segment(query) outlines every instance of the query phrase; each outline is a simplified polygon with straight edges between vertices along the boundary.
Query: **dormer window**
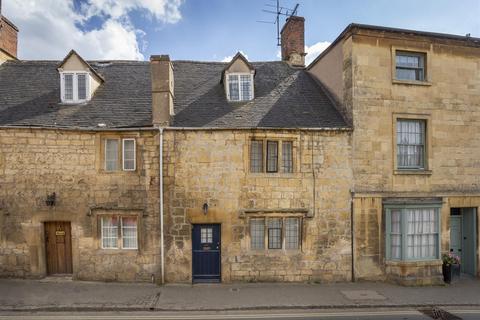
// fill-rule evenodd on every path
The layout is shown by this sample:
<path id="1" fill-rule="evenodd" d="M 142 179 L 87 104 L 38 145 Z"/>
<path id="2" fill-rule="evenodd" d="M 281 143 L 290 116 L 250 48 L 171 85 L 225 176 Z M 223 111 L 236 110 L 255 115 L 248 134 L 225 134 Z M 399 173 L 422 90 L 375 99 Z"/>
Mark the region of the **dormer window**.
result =
<path id="1" fill-rule="evenodd" d="M 105 80 L 91 65 L 82 58 L 73 50 L 71 50 L 58 67 L 60 78 L 60 92 L 61 102 L 69 104 L 80 103 L 89 101 L 93 96 L 95 91 Z"/>
<path id="2" fill-rule="evenodd" d="M 228 74 L 228 96 L 230 101 L 247 101 L 253 99 L 253 89 L 252 91 L 253 75 L 251 74 Z"/>
<path id="3" fill-rule="evenodd" d="M 77 103 L 86 101 L 90 99 L 90 75 L 85 72 L 61 72 L 61 92 L 62 102 L 67 103 Z"/>
<path id="4" fill-rule="evenodd" d="M 227 99 L 228 101 L 235 102 L 249 101 L 254 99 L 254 82 L 255 68 L 239 51 L 226 66 L 223 70 L 221 82 L 223 82 Z"/>

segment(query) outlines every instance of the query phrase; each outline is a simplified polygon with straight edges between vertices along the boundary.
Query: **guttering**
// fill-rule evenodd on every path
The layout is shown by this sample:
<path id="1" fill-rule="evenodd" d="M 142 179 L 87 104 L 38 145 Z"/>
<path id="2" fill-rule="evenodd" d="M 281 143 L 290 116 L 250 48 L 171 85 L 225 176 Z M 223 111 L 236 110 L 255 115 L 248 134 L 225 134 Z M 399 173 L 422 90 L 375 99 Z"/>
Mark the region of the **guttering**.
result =
<path id="1" fill-rule="evenodd" d="M 286 127 L 282 128 L 272 127 L 168 127 L 167 130 L 190 131 L 199 131 L 214 130 L 218 131 L 227 130 L 229 131 L 234 130 L 260 130 L 283 131 L 353 131 L 352 127 L 333 127 L 329 128 L 325 127 L 313 128 L 304 127 L 306 128 L 298 127 Z"/>
<path id="2" fill-rule="evenodd" d="M 347 132 L 354 130 L 350 127 L 330 127 L 332 128 L 324 127 L 315 128 L 291 127 L 279 128 L 273 127 L 166 127 L 162 130 L 183 131 L 223 131 L 240 130 L 238 131 L 247 130 L 259 130 L 282 131 L 343 131 Z M 51 130 L 76 131 L 92 131 L 96 132 L 109 131 L 152 131 L 158 129 L 154 127 L 135 127 L 115 128 L 85 127 L 69 127 L 47 126 L 4 126 L 0 126 L 0 129 L 28 129 Z"/>
<path id="3" fill-rule="evenodd" d="M 51 130 L 74 131 L 93 131 L 97 132 L 108 131 L 150 131 L 157 129 L 153 127 L 133 127 L 117 128 L 113 128 L 103 127 L 105 128 L 97 127 L 70 127 L 48 126 L 8 126 L 2 125 L 4 126 L 0 126 L 0 129 L 28 129 Z"/>
<path id="4" fill-rule="evenodd" d="M 165 276 L 164 265 L 165 267 L 164 258 L 164 209 L 163 200 L 164 202 L 163 195 L 163 132 L 164 128 L 160 127 L 158 128 L 159 134 L 159 203 L 160 211 L 159 209 L 160 219 L 160 236 L 161 258 L 161 284 L 165 284 Z"/>
<path id="5" fill-rule="evenodd" d="M 351 219 L 350 227 L 351 237 L 351 281 L 354 282 L 356 281 L 355 272 L 355 258 L 354 251 L 355 245 L 354 240 L 355 242 L 354 233 L 354 201 L 355 193 L 354 191 L 350 191 L 351 195 L 350 211 Z"/>

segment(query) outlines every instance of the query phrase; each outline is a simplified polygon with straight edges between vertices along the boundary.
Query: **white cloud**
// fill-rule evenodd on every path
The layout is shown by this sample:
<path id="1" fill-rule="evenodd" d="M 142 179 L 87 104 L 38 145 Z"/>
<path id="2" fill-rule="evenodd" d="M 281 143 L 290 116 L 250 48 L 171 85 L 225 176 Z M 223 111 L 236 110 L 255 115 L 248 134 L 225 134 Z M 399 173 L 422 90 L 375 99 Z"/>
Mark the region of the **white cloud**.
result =
<path id="1" fill-rule="evenodd" d="M 87 4 L 82 4 L 82 11 L 85 12 L 88 17 L 92 16 L 101 15 L 109 16 L 116 19 L 126 16 L 131 10 L 143 10 L 150 15 L 161 21 L 169 23 L 175 23 L 181 19 L 181 15 L 179 10 L 182 0 L 168 0 L 170 1 L 161 0 L 89 0 Z"/>
<path id="2" fill-rule="evenodd" d="M 142 38 L 145 34 L 142 30 L 135 28 L 128 18 L 128 13 L 134 10 L 141 10 L 153 18 L 165 23 L 174 23 L 181 19 L 179 8 L 182 0 L 92 0 L 83 4 L 79 13 L 74 10 L 73 1 L 59 0 L 10 0 L 3 3 L 3 14 L 16 24 L 20 30 L 19 37 L 19 59 L 62 59 L 70 49 L 76 49 L 85 59 L 143 59 L 139 44 L 145 49 L 145 42 Z M 84 31 L 78 27 L 90 18 L 95 16 L 100 17 L 103 22 L 98 29 Z"/>
<path id="3" fill-rule="evenodd" d="M 305 58 L 305 63 L 307 66 L 321 53 L 329 46 L 330 46 L 331 42 L 325 41 L 321 42 L 317 42 L 311 46 L 305 46 L 306 57 Z"/>
<path id="4" fill-rule="evenodd" d="M 233 58 L 236 55 L 229 55 L 231 56 L 226 56 L 220 61 L 223 62 L 230 62 Z M 240 50 L 236 52 L 240 52 L 248 61 L 248 55 L 243 52 L 244 51 L 242 51 Z"/>

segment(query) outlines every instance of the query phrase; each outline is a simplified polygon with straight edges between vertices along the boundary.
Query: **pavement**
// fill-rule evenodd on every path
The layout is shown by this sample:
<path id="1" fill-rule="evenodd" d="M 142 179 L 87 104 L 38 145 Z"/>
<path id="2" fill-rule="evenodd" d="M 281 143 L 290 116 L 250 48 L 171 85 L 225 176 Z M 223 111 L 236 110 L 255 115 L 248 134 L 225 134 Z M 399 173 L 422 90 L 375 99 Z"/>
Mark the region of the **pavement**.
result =
<path id="1" fill-rule="evenodd" d="M 420 308 L 433 306 L 452 307 L 480 307 L 480 281 L 475 279 L 461 279 L 450 285 L 426 287 L 406 287 L 385 283 L 361 282 L 351 283 L 313 284 L 257 283 L 174 285 L 159 286 L 152 284 L 87 282 L 81 281 L 0 279 L 0 312 L 13 311 L 78 311 L 209 311 L 314 309 L 377 308 Z"/>

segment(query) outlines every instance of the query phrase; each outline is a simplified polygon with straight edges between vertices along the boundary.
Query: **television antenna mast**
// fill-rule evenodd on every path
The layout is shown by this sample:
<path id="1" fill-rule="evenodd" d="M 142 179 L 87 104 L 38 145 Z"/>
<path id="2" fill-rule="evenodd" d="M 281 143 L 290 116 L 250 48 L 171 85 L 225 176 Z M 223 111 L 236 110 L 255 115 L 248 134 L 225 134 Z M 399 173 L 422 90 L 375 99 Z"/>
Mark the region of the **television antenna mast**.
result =
<path id="1" fill-rule="evenodd" d="M 280 0 L 269 0 L 275 3 L 275 4 L 268 3 L 263 5 L 269 9 L 262 9 L 262 11 L 271 14 L 275 14 L 275 20 L 271 21 L 256 21 L 260 23 L 272 24 L 276 24 L 277 32 L 277 46 L 281 46 L 280 27 L 280 16 L 285 16 L 288 18 L 296 15 L 299 6 L 298 2 L 293 9 L 291 8 L 284 7 L 280 5 Z"/>

